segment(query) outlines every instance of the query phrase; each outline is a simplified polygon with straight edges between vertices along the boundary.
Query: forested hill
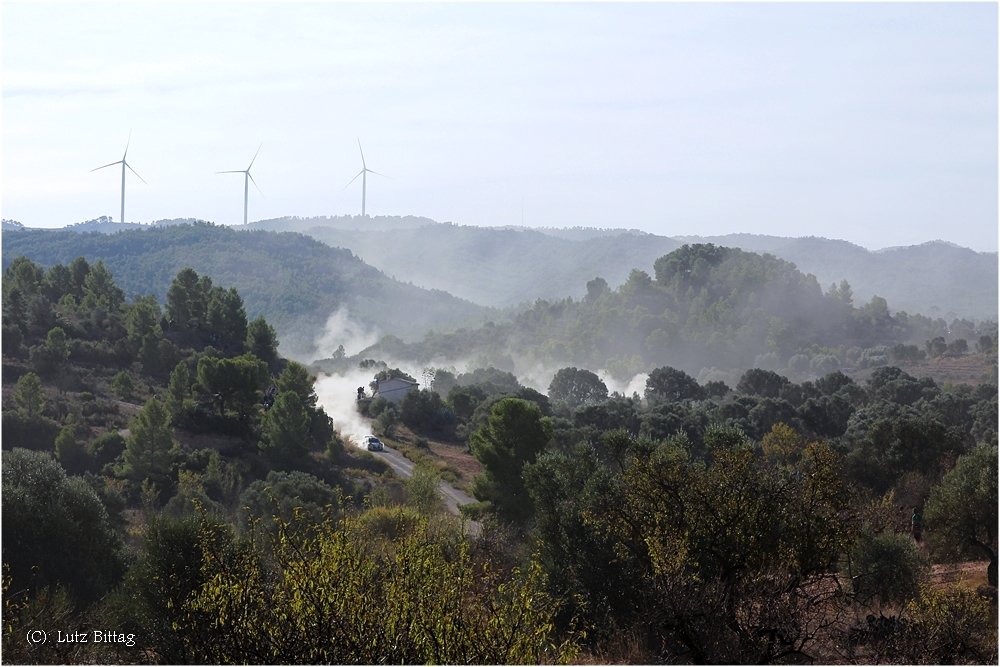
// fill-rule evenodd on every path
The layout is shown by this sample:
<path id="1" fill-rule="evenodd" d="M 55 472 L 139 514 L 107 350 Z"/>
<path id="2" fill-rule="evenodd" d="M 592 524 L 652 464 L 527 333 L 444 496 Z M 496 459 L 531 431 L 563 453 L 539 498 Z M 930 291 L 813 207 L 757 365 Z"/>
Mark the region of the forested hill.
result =
<path id="1" fill-rule="evenodd" d="M 414 229 L 396 229 L 388 231 L 351 230 L 317 226 L 304 232 L 332 246 L 350 248 L 366 261 L 397 277 L 425 287 L 439 289 L 487 306 L 506 307 L 541 298 L 583 297 L 585 283 L 599 273 L 613 286 L 623 284 L 634 267 L 650 267 L 656 258 L 681 245 L 667 237 L 622 232 L 613 236 L 575 240 L 557 237 L 537 230 L 488 228 L 447 224 L 434 224 Z"/>
<path id="2" fill-rule="evenodd" d="M 816 276 L 823 288 L 846 279 L 860 302 L 879 294 L 895 309 L 943 317 L 998 318 L 998 254 L 982 253 L 940 242 L 873 252 L 849 242 L 815 237 L 789 238 L 741 234 L 713 237 L 667 237 L 627 230 L 493 228 L 431 223 L 414 228 L 421 218 L 373 219 L 371 226 L 352 218 L 337 225 L 319 222 L 313 227 L 306 226 L 309 221 L 288 219 L 287 224 L 334 247 L 348 247 L 367 262 L 399 278 L 425 287 L 440 289 L 483 305 L 503 307 L 534 300 L 584 296 L 584 282 L 600 274 L 613 288 L 625 282 L 632 267 L 649 271 L 655 259 L 687 243 L 708 243 L 775 255 Z"/>
<path id="3" fill-rule="evenodd" d="M 508 323 L 488 324 L 477 330 L 435 335 L 412 345 L 388 338 L 364 354 L 429 362 L 435 359 L 476 358 L 506 370 L 536 364 L 604 369 L 621 380 L 666 364 L 699 376 L 699 381 L 714 379 L 711 372 L 762 367 L 804 377 L 811 373 L 821 374 L 843 367 L 870 367 L 929 354 L 944 354 L 959 337 L 971 352 L 981 334 L 995 334 L 996 323 L 935 319 L 916 314 L 891 313 L 886 300 L 874 296 L 868 303 L 855 303 L 847 284 L 825 292 L 815 278 L 779 258 L 705 244 L 685 246 L 654 261 L 655 277 L 635 268 L 622 286 L 613 291 L 604 279 L 589 280 L 585 299 L 541 300 Z M 940 337 L 940 343 L 925 352 L 926 342 Z"/>
<path id="4" fill-rule="evenodd" d="M 795 263 L 802 271 L 814 274 L 824 287 L 844 279 L 849 281 L 856 298 L 866 300 L 877 294 L 887 299 L 894 309 L 945 317 L 964 316 L 996 319 L 998 298 L 998 254 L 978 252 L 941 241 L 934 241 L 915 246 L 897 247 L 874 252 L 847 242 L 814 237 L 790 238 L 744 234 L 710 237 L 677 237 L 678 241 L 689 243 L 710 243 L 757 252 L 766 252 Z"/>
<path id="5" fill-rule="evenodd" d="M 92 262 L 102 258 L 127 296 L 153 294 L 162 302 L 177 271 L 186 267 L 211 276 L 220 284 L 237 288 L 244 299 L 249 318 L 264 314 L 279 333 L 284 353 L 311 357 L 330 353 L 313 347 L 314 339 L 321 334 L 328 317 L 342 305 L 361 323 L 406 338 L 417 338 L 430 328 L 445 329 L 481 315 L 483 308 L 442 292 L 423 289 L 394 280 L 343 249 L 333 248 L 301 234 L 239 231 L 206 223 L 155 227 L 109 234 L 62 231 L 4 231 L 2 257 L 4 270 L 14 258 L 23 255 L 46 267 L 59 263 L 68 264 L 79 255 Z"/>

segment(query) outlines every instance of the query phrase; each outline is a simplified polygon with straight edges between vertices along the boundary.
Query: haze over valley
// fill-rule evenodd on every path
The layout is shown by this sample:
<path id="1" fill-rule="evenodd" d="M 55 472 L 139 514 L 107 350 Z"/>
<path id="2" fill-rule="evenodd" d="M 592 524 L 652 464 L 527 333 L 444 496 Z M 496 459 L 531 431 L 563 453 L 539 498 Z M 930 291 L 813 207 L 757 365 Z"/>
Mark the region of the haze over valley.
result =
<path id="1" fill-rule="evenodd" d="M 770 664 L 998 664 L 998 530 L 998 286 L 998 7 L 995 3 L 65 3 L 5 3 L 2 24 L 3 137 L 2 302 L 2 647 L 4 664 Z"/>

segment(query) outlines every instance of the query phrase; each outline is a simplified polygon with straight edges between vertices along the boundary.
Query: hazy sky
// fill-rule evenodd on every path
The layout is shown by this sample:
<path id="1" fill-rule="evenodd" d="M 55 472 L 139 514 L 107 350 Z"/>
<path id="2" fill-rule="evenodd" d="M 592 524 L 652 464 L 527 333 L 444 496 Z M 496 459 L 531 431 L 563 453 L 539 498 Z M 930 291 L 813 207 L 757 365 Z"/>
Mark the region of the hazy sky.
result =
<path id="1" fill-rule="evenodd" d="M 264 144 L 251 172 L 265 195 L 250 187 L 250 219 L 361 213 L 361 179 L 343 189 L 361 168 L 359 137 L 370 168 L 393 178 L 368 178 L 368 214 L 415 215 L 473 225 L 522 224 L 536 226 L 631 227 L 663 235 L 749 233 L 842 238 L 873 249 L 942 239 L 979 250 L 998 250 L 998 4 L 952 4 L 529 4 L 44 4 L 3 3 L 3 216 L 31 226 L 60 226 L 106 215 L 119 219 L 120 166 L 89 173 L 92 168 L 121 159 L 131 129 L 128 163 L 149 183 L 126 177 L 126 220 L 196 217 L 226 224 L 243 222 L 243 176 L 214 171 L 245 169 L 260 144 Z"/>

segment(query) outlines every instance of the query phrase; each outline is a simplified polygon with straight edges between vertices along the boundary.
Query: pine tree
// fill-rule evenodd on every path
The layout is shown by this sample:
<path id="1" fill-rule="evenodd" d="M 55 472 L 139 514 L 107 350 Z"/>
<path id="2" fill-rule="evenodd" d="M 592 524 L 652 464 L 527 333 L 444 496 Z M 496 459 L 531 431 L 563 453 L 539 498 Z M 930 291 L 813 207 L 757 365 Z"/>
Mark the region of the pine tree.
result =
<path id="1" fill-rule="evenodd" d="M 172 456 L 171 449 L 175 446 L 170 423 L 170 416 L 164 405 L 152 397 L 129 424 L 130 434 L 127 439 L 124 455 L 125 466 L 124 471 L 127 476 L 137 481 L 152 477 L 157 478 L 163 477 L 168 472 Z"/>

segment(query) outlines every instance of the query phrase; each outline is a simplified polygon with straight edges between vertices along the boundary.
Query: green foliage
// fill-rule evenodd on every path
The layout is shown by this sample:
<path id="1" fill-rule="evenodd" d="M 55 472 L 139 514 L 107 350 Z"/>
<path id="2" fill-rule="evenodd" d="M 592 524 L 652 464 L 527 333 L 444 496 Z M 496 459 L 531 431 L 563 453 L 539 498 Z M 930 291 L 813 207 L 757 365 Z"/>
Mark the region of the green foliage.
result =
<path id="1" fill-rule="evenodd" d="M 443 431 L 449 428 L 455 421 L 455 413 L 446 407 L 437 392 L 428 389 L 420 390 L 410 389 L 399 402 L 400 420 L 409 427 L 417 431 Z"/>
<path id="2" fill-rule="evenodd" d="M 3 452 L 2 483 L 4 563 L 13 581 L 12 589 L 36 591 L 50 585 L 65 585 L 80 604 L 92 602 L 109 590 L 124 573 L 120 540 L 110 525 L 107 511 L 94 491 L 80 477 L 68 478 L 62 468 L 46 454 L 20 449 Z"/>
<path id="3" fill-rule="evenodd" d="M 736 387 L 736 391 L 743 394 L 754 395 L 771 398 L 777 398 L 782 388 L 789 384 L 789 380 L 771 371 L 755 368 L 745 372 Z"/>
<path id="4" fill-rule="evenodd" d="M 172 419 L 176 421 L 180 413 L 184 406 L 184 401 L 191 397 L 190 374 L 186 363 L 182 361 L 177 364 L 171 373 L 167 390 L 166 405 L 167 409 L 170 414 Z"/>
<path id="5" fill-rule="evenodd" d="M 704 390 L 698 384 L 696 380 L 683 371 L 669 367 L 663 367 L 652 370 L 646 382 L 645 397 L 648 402 L 678 402 L 684 400 L 697 400 L 704 397 Z"/>
<path id="6" fill-rule="evenodd" d="M 998 447 L 994 444 L 978 444 L 973 451 L 958 458 L 954 468 L 945 475 L 940 484 L 933 487 L 925 508 L 924 518 L 930 546 L 937 556 L 950 560 L 956 560 L 964 556 L 985 557 L 990 560 L 988 575 L 990 585 L 997 586 L 998 463 Z"/>
<path id="7" fill-rule="evenodd" d="M 270 526 L 275 517 L 287 524 L 302 521 L 306 523 L 317 524 L 336 513 L 340 502 L 338 491 L 312 475 L 300 471 L 286 472 L 270 471 L 265 480 L 257 480 L 248 487 L 241 496 L 240 503 L 248 513 L 248 520 L 264 519 L 264 527 Z"/>
<path id="8" fill-rule="evenodd" d="M 40 413 L 45 409 L 46 399 L 39 377 L 34 373 L 29 372 L 18 379 L 17 386 L 17 390 L 14 395 L 14 400 L 27 417 L 31 418 Z"/>
<path id="9" fill-rule="evenodd" d="M 189 616 L 188 603 L 209 579 L 203 570 L 207 554 L 202 550 L 202 541 L 210 539 L 220 548 L 232 541 L 232 530 L 205 517 L 199 518 L 173 519 L 156 517 L 149 524 L 138 560 L 128 571 L 121 586 L 100 608 L 101 617 L 120 632 L 134 633 L 137 643 L 123 658 L 143 650 L 154 651 L 163 664 L 190 664 L 194 659 L 189 645 L 191 640 L 180 631 Z"/>
<path id="10" fill-rule="evenodd" d="M 396 426 L 399 421 L 399 413 L 391 404 L 380 411 L 379 415 L 374 421 L 373 426 L 376 433 L 388 437 L 392 437 Z"/>
<path id="11" fill-rule="evenodd" d="M 207 324 L 208 320 L 207 316 L 209 293 L 212 286 L 211 279 L 206 276 L 201 279 L 192 268 L 186 267 L 178 272 L 167 291 L 167 316 L 174 321 L 174 327 L 184 330 L 192 325 L 197 326 Z"/>
<path id="12" fill-rule="evenodd" d="M 883 605 L 904 604 L 915 598 L 919 593 L 919 583 L 922 572 L 922 566 L 916 545 L 909 536 L 891 532 L 876 534 L 869 530 L 863 530 L 849 553 L 847 572 L 850 578 L 852 592 L 865 604 L 877 601 Z"/>
<path id="13" fill-rule="evenodd" d="M 126 446 L 126 441 L 124 437 L 117 432 L 110 432 L 97 437 L 88 445 L 87 450 L 90 457 L 94 460 L 96 467 L 101 468 L 108 464 L 116 461 L 120 455 L 124 453 Z"/>
<path id="14" fill-rule="evenodd" d="M 113 393 L 122 398 L 128 398 L 132 397 L 134 390 L 134 384 L 130 374 L 126 371 L 121 371 L 114 376 L 112 382 L 111 389 Z"/>
<path id="15" fill-rule="evenodd" d="M 69 347 L 66 341 L 66 332 L 60 327 L 54 327 L 47 332 L 45 344 L 32 349 L 31 359 L 34 366 L 40 375 L 47 376 L 55 374 L 65 366 L 69 357 Z"/>
<path id="16" fill-rule="evenodd" d="M 85 471 L 91 464 L 91 460 L 84 446 L 76 438 L 75 429 L 71 426 L 64 426 L 55 440 L 55 452 L 57 460 L 69 474 L 79 474 Z"/>
<path id="17" fill-rule="evenodd" d="M 88 309 L 99 307 L 108 312 L 118 311 L 124 304 L 125 299 L 124 292 L 116 285 L 111 272 L 105 265 L 102 260 L 98 260 L 89 270 L 84 281 L 83 288 L 84 297 L 83 306 Z"/>
<path id="18" fill-rule="evenodd" d="M 175 445 L 170 420 L 170 416 L 163 404 L 155 398 L 151 398 L 129 423 L 130 434 L 126 440 L 124 455 L 123 475 L 137 481 L 151 479 L 160 484 L 167 474 L 174 457 L 173 449 Z"/>
<path id="19" fill-rule="evenodd" d="M 243 414 L 249 414 L 260 401 L 261 390 L 268 378 L 267 365 L 248 352 L 241 356 L 230 359 L 204 356 L 199 359 L 198 364 L 197 375 L 202 394 L 215 402 L 220 415 L 225 415 L 228 410 Z"/>
<path id="20" fill-rule="evenodd" d="M 902 635 L 894 646 L 897 660 L 903 664 L 993 664 L 997 662 L 997 631 L 995 603 L 962 585 L 941 589 L 926 585 L 921 587 L 919 598 L 910 602 L 904 610 L 906 622 Z"/>
<path id="21" fill-rule="evenodd" d="M 416 465 L 413 470 L 413 474 L 403 483 L 407 496 L 406 504 L 414 508 L 423 515 L 431 515 L 443 511 L 444 507 L 443 499 L 439 490 L 441 479 L 440 474 L 433 468 L 423 465 Z"/>
<path id="22" fill-rule="evenodd" d="M 468 546 L 422 520 L 397 510 L 397 523 L 406 522 L 410 528 L 388 539 L 372 532 L 364 518 L 345 517 L 338 523 L 319 526 L 315 538 L 294 537 L 281 525 L 272 543 L 274 575 L 256 551 L 221 552 L 212 539 L 203 539 L 209 582 L 188 606 L 192 613 L 181 631 L 194 649 L 196 663 L 331 663 L 536 664 L 558 659 L 571 660 L 577 648 L 572 641 L 560 642 L 553 637 L 552 618 L 559 605 L 543 591 L 544 580 L 536 564 L 506 575 L 485 564 L 475 564 Z"/>
<path id="23" fill-rule="evenodd" d="M 522 469 L 525 464 L 533 462 L 538 454 L 542 452 L 552 436 L 552 424 L 550 420 L 542 416 L 538 406 L 520 399 L 506 398 L 495 404 L 487 422 L 469 438 L 470 446 L 475 457 L 483 466 L 483 473 L 474 480 L 472 491 L 477 500 L 491 502 L 498 516 L 505 521 L 525 522 L 532 516 L 533 506 L 524 484 Z"/>
<path id="24" fill-rule="evenodd" d="M 776 661 L 796 655 L 802 656 L 815 640 L 814 628 L 803 622 L 801 605 L 808 591 L 838 584 L 830 569 L 853 540 L 850 496 L 839 474 L 837 457 L 823 445 L 809 445 L 803 455 L 801 477 L 773 467 L 755 453 L 751 442 L 728 436 L 712 439 L 710 465 L 691 460 L 681 442 L 669 441 L 657 446 L 641 441 L 630 443 L 624 451 L 621 477 L 583 517 L 602 534 L 611 534 L 618 543 L 615 552 L 636 562 L 634 576 L 639 576 L 645 628 L 660 635 L 665 650 L 662 660 L 674 655 L 689 661 L 739 664 Z M 622 453 L 621 444 L 612 449 Z"/>
<path id="25" fill-rule="evenodd" d="M 18 411 L 5 411 L 2 415 L 2 440 L 4 449 L 23 448 L 33 450 L 53 452 L 55 439 L 62 429 L 59 423 L 43 415 L 39 414 L 30 417 Z"/>
<path id="26" fill-rule="evenodd" d="M 548 388 L 548 395 L 550 399 L 560 401 L 573 408 L 583 405 L 599 403 L 607 399 L 608 391 L 604 382 L 594 373 L 585 369 L 578 369 L 574 367 L 561 369 L 555 374 Z"/>
<path id="27" fill-rule="evenodd" d="M 246 341 L 245 346 L 246 350 L 269 365 L 273 369 L 278 357 L 277 350 L 279 343 L 275 330 L 267 322 L 263 316 L 259 316 L 248 325 Z"/>
<path id="28" fill-rule="evenodd" d="M 302 364 L 290 360 L 284 370 L 277 380 L 276 384 L 278 391 L 282 393 L 290 391 L 295 392 L 299 397 L 303 405 L 311 414 L 315 411 L 318 398 L 314 390 L 315 379 Z"/>
<path id="29" fill-rule="evenodd" d="M 214 287 L 211 293 L 208 305 L 207 315 L 209 328 L 221 336 L 225 343 L 238 349 L 242 347 L 247 339 L 248 331 L 247 316 L 242 299 L 236 288 L 232 287 L 227 291 L 219 287 Z"/>
<path id="30" fill-rule="evenodd" d="M 275 466 L 284 467 L 292 466 L 302 462 L 310 449 L 311 444 L 309 415 L 299 395 L 292 390 L 280 394 L 271 408 L 265 415 L 262 426 L 262 441 L 259 446 L 262 454 Z"/>

